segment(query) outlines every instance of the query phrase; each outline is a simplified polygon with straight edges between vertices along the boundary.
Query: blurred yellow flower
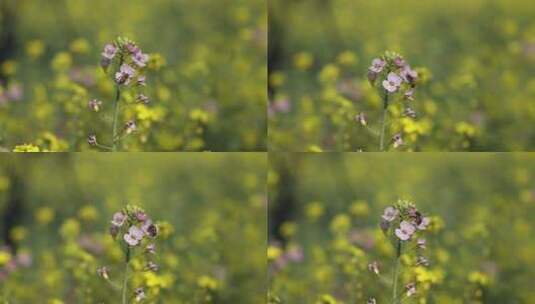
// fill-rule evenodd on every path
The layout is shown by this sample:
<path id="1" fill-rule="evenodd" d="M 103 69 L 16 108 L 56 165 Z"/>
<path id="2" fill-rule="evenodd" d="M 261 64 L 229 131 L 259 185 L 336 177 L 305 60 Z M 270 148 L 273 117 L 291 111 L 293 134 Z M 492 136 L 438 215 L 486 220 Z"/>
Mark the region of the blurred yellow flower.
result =
<path id="1" fill-rule="evenodd" d="M 476 133 L 476 128 L 472 125 L 466 122 L 458 122 L 455 127 L 455 128 L 456 133 L 469 137 L 474 137 L 474 136 Z"/>
<path id="2" fill-rule="evenodd" d="M 54 70 L 58 72 L 63 72 L 68 70 L 72 65 L 72 56 L 67 52 L 60 52 L 56 54 L 52 60 L 52 61 L 51 65 Z"/>
<path id="3" fill-rule="evenodd" d="M 314 60 L 313 56 L 309 53 L 305 52 L 301 52 L 294 55 L 294 66 L 298 69 L 302 70 L 306 70 L 310 68 L 313 64 Z"/>
<path id="4" fill-rule="evenodd" d="M 341 234 L 345 233 L 350 229 L 351 225 L 351 218 L 346 214 L 337 214 L 331 222 L 330 227 L 331 231 L 336 234 Z"/>
<path id="5" fill-rule="evenodd" d="M 473 271 L 468 274 L 468 278 L 469 282 L 481 285 L 483 286 L 487 286 L 489 283 L 489 278 L 487 274 L 477 271 Z"/>
<path id="6" fill-rule="evenodd" d="M 317 219 L 323 215 L 324 213 L 324 207 L 322 203 L 317 201 L 315 202 L 308 203 L 305 210 L 306 215 L 309 219 L 313 221 Z"/>
<path id="7" fill-rule="evenodd" d="M 148 65 L 148 68 L 152 70 L 158 71 L 167 65 L 167 62 L 164 56 L 159 53 L 154 53 L 150 54 Z"/>
<path id="8" fill-rule="evenodd" d="M 8 189 L 10 185 L 10 179 L 5 176 L 0 175 L 0 191 L 4 191 Z"/>
<path id="9" fill-rule="evenodd" d="M 358 62 L 358 58 L 356 54 L 354 52 L 350 51 L 345 51 L 338 55 L 337 59 L 337 63 L 343 66 L 353 66 Z"/>
<path id="10" fill-rule="evenodd" d="M 280 257 L 283 254 L 282 249 L 276 246 L 269 246 L 267 249 L 267 257 L 268 261 L 273 261 Z"/>
<path id="11" fill-rule="evenodd" d="M 83 38 L 78 38 L 70 43 L 69 48 L 71 52 L 79 54 L 87 54 L 90 50 L 90 45 L 87 39 Z"/>
<path id="12" fill-rule="evenodd" d="M 323 152 L 323 149 L 320 147 L 316 145 L 310 145 L 309 147 L 308 145 L 307 152 L 319 153 Z"/>
<path id="13" fill-rule="evenodd" d="M 0 250 L 0 267 L 2 267 L 8 263 L 11 259 L 12 257 L 10 253 L 4 250 Z"/>
<path id="14" fill-rule="evenodd" d="M 296 223 L 287 221 L 282 224 L 280 228 L 280 233 L 285 237 L 289 238 L 295 235 L 296 231 L 297 231 L 297 227 Z"/>
<path id="15" fill-rule="evenodd" d="M 29 41 L 26 45 L 26 52 L 28 56 L 32 59 L 36 59 L 40 57 L 44 52 L 45 50 L 45 46 L 42 40 L 31 40 L 33 41 Z"/>
<path id="16" fill-rule="evenodd" d="M 251 15 L 249 9 L 246 7 L 242 6 L 237 8 L 236 8 L 234 12 L 234 18 L 237 22 L 242 24 L 248 22 L 250 19 Z"/>
<path id="17" fill-rule="evenodd" d="M 68 218 L 70 219 L 65 220 L 63 224 L 61 225 L 60 230 L 60 234 L 63 238 L 68 240 L 76 238 L 79 235 L 80 231 L 80 224 L 77 220 L 73 218 Z"/>
<path id="18" fill-rule="evenodd" d="M 281 72 L 272 72 L 269 77 L 269 81 L 270 85 L 274 87 L 278 87 L 282 86 L 285 83 L 286 79 L 286 75 Z"/>
<path id="19" fill-rule="evenodd" d="M 27 237 L 28 233 L 28 231 L 25 227 L 19 226 L 15 226 L 17 227 L 12 228 L 10 232 L 10 235 L 11 239 L 17 242 L 19 242 L 23 240 Z"/>
<path id="20" fill-rule="evenodd" d="M 197 285 L 201 288 L 208 290 L 213 291 L 217 290 L 219 287 L 219 283 L 215 278 L 208 276 L 204 275 L 200 277 L 199 277 L 197 281 Z"/>
<path id="21" fill-rule="evenodd" d="M 353 203 L 350 207 L 350 213 L 355 216 L 361 217 L 365 217 L 369 215 L 370 211 L 369 207 L 367 202 L 365 201 L 360 200 Z"/>
<path id="22" fill-rule="evenodd" d="M 38 223 L 42 225 L 46 225 L 50 223 L 54 218 L 55 213 L 53 209 L 49 207 L 42 207 L 38 209 L 37 209 L 35 213 L 35 218 Z"/>
<path id="23" fill-rule="evenodd" d="M 159 237 L 162 239 L 166 239 L 170 237 L 174 232 L 174 228 L 173 227 L 169 222 L 164 221 L 160 221 L 156 223 L 159 233 Z"/>
<path id="24" fill-rule="evenodd" d="M 192 109 L 189 114 L 190 119 L 197 122 L 204 124 L 205 124 L 208 122 L 209 118 L 208 113 L 202 109 L 196 108 L 197 109 Z"/>
<path id="25" fill-rule="evenodd" d="M 81 220 L 89 222 L 96 220 L 98 216 L 98 211 L 95 206 L 89 205 L 85 205 L 87 206 L 83 206 L 78 212 L 78 216 Z"/>
<path id="26" fill-rule="evenodd" d="M 12 76 L 16 73 L 18 68 L 18 64 L 16 61 L 12 60 L 6 60 L 1 64 L 0 68 L 3 74 L 7 76 Z"/>
<path id="27" fill-rule="evenodd" d="M 340 70 L 339 69 L 336 65 L 332 64 L 327 64 L 321 71 L 319 75 L 319 81 L 322 83 L 327 84 L 336 82 L 338 79 L 340 74 Z"/>
<path id="28" fill-rule="evenodd" d="M 317 302 L 316 300 L 316 304 L 338 304 L 338 301 L 332 296 L 328 294 L 323 294 L 323 296 L 322 294 Z"/>

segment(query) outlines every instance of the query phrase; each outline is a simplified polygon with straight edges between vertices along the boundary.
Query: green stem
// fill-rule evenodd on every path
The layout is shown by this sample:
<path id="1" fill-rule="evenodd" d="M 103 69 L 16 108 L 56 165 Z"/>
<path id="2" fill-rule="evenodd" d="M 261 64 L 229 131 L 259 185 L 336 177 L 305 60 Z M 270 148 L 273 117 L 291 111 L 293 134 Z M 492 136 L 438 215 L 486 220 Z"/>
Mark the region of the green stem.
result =
<path id="1" fill-rule="evenodd" d="M 117 135 L 117 126 L 119 110 L 119 102 L 121 95 L 120 87 L 117 83 L 116 92 L 116 96 L 114 104 L 113 126 L 112 133 L 112 151 L 116 151 L 117 149 L 117 143 L 116 139 Z"/>
<path id="2" fill-rule="evenodd" d="M 401 254 L 401 247 L 402 245 L 401 240 L 398 240 L 397 244 L 395 261 L 394 262 L 394 269 L 392 281 L 393 290 L 392 293 L 392 304 L 396 304 L 398 302 L 397 299 L 397 287 L 399 271 L 400 258 Z"/>
<path id="3" fill-rule="evenodd" d="M 128 275 L 130 256 L 130 249 L 131 248 L 127 247 L 126 252 L 126 257 L 124 275 L 122 289 L 122 304 L 128 304 L 127 301 L 127 289 Z"/>
<path id="4" fill-rule="evenodd" d="M 383 113 L 381 126 L 380 141 L 380 151 L 384 151 L 384 141 L 386 126 L 386 120 L 388 113 L 388 93 L 385 89 L 383 100 Z"/>

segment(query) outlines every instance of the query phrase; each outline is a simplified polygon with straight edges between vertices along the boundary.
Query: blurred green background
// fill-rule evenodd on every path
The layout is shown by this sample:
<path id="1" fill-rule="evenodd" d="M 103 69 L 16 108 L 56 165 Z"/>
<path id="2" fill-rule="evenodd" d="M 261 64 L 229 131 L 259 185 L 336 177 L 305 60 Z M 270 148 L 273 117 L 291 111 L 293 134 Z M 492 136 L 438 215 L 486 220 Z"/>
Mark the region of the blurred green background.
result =
<path id="1" fill-rule="evenodd" d="M 278 297 L 282 303 L 365 303 L 368 297 L 375 296 L 378 303 L 390 303 L 390 290 L 365 268 L 368 262 L 378 260 L 384 277 L 391 278 L 391 263 L 394 251 L 379 229 L 379 224 L 384 208 L 400 199 L 412 200 L 425 215 L 433 216 L 433 226 L 425 255 L 430 261 L 430 268 L 403 271 L 404 283 L 416 278 L 418 294 L 414 300 L 408 299 L 403 303 L 531 303 L 535 301 L 535 293 L 530 280 L 535 274 L 535 243 L 532 236 L 535 229 L 535 156 L 528 154 L 455 153 L 383 154 L 376 153 L 328 154 L 275 154 L 270 158 L 269 189 L 270 287 L 273 298 Z M 327 301 L 325 295 L 333 297 L 336 301 Z"/>
<path id="2" fill-rule="evenodd" d="M 402 133 L 407 144 L 404 149 L 420 151 L 529 151 L 535 148 L 535 130 L 530 127 L 535 121 L 535 8 L 530 0 L 477 0 L 427 1 L 411 0 L 403 1 L 377 0 L 371 1 L 349 0 L 269 0 L 269 77 L 270 95 L 269 142 L 271 151 L 315 151 L 319 150 L 340 151 L 377 151 L 379 140 L 355 121 L 355 116 L 362 112 L 367 115 L 371 128 L 378 128 L 382 104 L 378 92 L 372 89 L 365 76 L 373 58 L 381 56 L 386 50 L 396 51 L 403 55 L 411 66 L 421 68 L 427 79 L 417 90 L 412 106 L 417 113 L 417 119 L 393 119 L 388 134 Z M 401 116 L 399 102 L 389 110 L 392 118 Z"/>
<path id="3" fill-rule="evenodd" d="M 120 36 L 126 36 L 138 43 L 142 50 L 158 59 L 149 67 L 147 94 L 152 102 L 149 106 L 127 109 L 124 118 L 136 119 L 140 128 L 138 135 L 128 139 L 125 144 L 130 151 L 196 151 L 200 150 L 221 151 L 253 151 L 266 150 L 266 99 L 267 13 L 265 0 L 200 0 L 196 1 L 176 0 L 134 1 L 102 0 L 1 0 L 0 8 L 0 146 L 7 150 L 21 144 L 32 144 L 46 150 L 87 150 L 86 139 L 88 132 L 95 132 L 103 138 L 111 128 L 109 118 L 99 119 L 87 110 L 87 101 L 97 97 L 104 102 L 104 112 L 110 112 L 114 94 L 113 81 L 105 78 L 99 67 L 100 55 L 105 44 Z"/>
<path id="4" fill-rule="evenodd" d="M 144 286 L 149 298 L 145 303 L 260 303 L 265 300 L 266 272 L 266 196 L 265 192 L 267 159 L 265 155 L 253 153 L 196 155 L 188 154 L 121 153 L 112 155 L 94 154 L 3 154 L 0 158 L 0 229 L 0 299 L 6 303 L 118 303 L 121 295 L 95 273 L 98 266 L 108 265 L 111 280 L 119 281 L 124 258 L 119 246 L 107 235 L 111 217 L 128 203 L 141 205 L 152 219 L 165 222 L 160 228 L 163 239 L 157 242 L 157 259 L 160 269 L 157 273 L 138 273 L 132 277 L 131 291 L 138 286 Z M 11 258 L 29 254 L 32 261 L 31 266 L 19 266 L 9 271 L 10 259 L 6 252 L 11 252 Z M 205 300 L 209 294 L 213 300 Z"/>

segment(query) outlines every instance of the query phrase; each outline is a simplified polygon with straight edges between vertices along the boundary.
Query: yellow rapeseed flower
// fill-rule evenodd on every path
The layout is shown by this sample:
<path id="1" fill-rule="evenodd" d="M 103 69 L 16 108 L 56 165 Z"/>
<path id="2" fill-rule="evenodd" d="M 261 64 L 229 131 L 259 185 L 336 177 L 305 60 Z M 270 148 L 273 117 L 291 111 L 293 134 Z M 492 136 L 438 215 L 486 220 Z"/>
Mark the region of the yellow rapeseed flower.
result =
<path id="1" fill-rule="evenodd" d="M 350 207 L 350 213 L 355 216 L 362 217 L 368 216 L 370 211 L 368 204 L 364 201 L 360 200 L 359 201 L 355 201 Z"/>
<path id="2" fill-rule="evenodd" d="M 344 66 L 351 66 L 355 65 L 358 61 L 358 57 L 357 56 L 354 52 L 349 51 L 345 51 L 338 55 L 337 59 L 337 63 Z"/>
<path id="3" fill-rule="evenodd" d="M 3 74 L 7 76 L 11 76 L 15 74 L 16 73 L 18 68 L 18 64 L 16 61 L 12 60 L 5 60 L 0 67 Z"/>
<path id="4" fill-rule="evenodd" d="M 85 205 L 87 206 L 83 206 L 78 212 L 78 216 L 81 220 L 90 222 L 96 220 L 98 216 L 98 211 L 95 206 L 89 205 Z"/>
<path id="5" fill-rule="evenodd" d="M 294 57 L 294 65 L 297 69 L 301 70 L 305 70 L 309 69 L 312 65 L 314 61 L 314 60 L 313 56 L 309 53 L 305 52 L 299 52 L 301 53 L 297 53 Z"/>
<path id="6" fill-rule="evenodd" d="M 40 57 L 43 54 L 45 50 L 45 46 L 42 40 L 32 40 L 27 43 L 25 49 L 26 47 L 26 52 L 28 56 L 32 59 L 36 59 Z"/>
<path id="7" fill-rule="evenodd" d="M 336 234 L 340 234 L 345 233 L 350 229 L 351 225 L 351 218 L 346 214 L 337 214 L 331 222 L 330 227 L 331 231 Z"/>
<path id="8" fill-rule="evenodd" d="M 12 228 L 10 232 L 10 236 L 14 241 L 19 242 L 23 240 L 27 237 L 28 233 L 28 231 L 25 227 L 19 226 L 15 226 L 17 227 Z"/>
<path id="9" fill-rule="evenodd" d="M 77 220 L 73 218 L 68 218 L 70 219 L 65 220 L 61 227 L 60 228 L 60 235 L 65 239 L 73 239 L 77 237 L 80 231 L 80 224 Z"/>
<path id="10" fill-rule="evenodd" d="M 274 87 L 278 87 L 282 86 L 285 83 L 286 79 L 286 75 L 281 72 L 272 72 L 269 77 L 269 81 L 270 85 Z"/>
<path id="11" fill-rule="evenodd" d="M 0 250 L 0 267 L 4 266 L 5 265 L 10 261 L 12 257 L 10 253 L 6 251 L 2 250 L 1 252 Z"/>
<path id="12" fill-rule="evenodd" d="M 197 281 L 197 285 L 202 288 L 208 290 L 213 291 L 218 289 L 219 287 L 219 283 L 215 278 L 208 276 L 204 275 L 200 277 L 199 277 Z"/>
<path id="13" fill-rule="evenodd" d="M 327 64 L 321 71 L 319 75 L 319 79 L 321 83 L 333 83 L 337 81 L 339 77 L 340 73 L 339 69 L 336 65 L 332 64 Z"/>
<path id="14" fill-rule="evenodd" d="M 87 54 L 90 50 L 90 45 L 86 38 L 78 38 L 70 43 L 69 48 L 71 52 L 79 54 Z"/>
<path id="15" fill-rule="evenodd" d="M 46 225 L 51 222 L 54 218 L 55 214 L 53 209 L 49 207 L 42 207 L 38 209 L 37 209 L 34 216 L 37 222 L 42 225 Z"/>
<path id="16" fill-rule="evenodd" d="M 268 261 L 273 261 L 280 257 L 282 254 L 282 249 L 276 246 L 269 246 L 267 249 L 267 257 Z"/>
<path id="17" fill-rule="evenodd" d="M 469 282 L 477 284 L 484 286 L 486 286 L 488 285 L 490 280 L 487 274 L 477 271 L 473 271 L 468 274 L 468 278 Z"/>
<path id="18" fill-rule="evenodd" d="M 58 72 L 60 72 L 68 70 L 72 65 L 72 56 L 67 52 L 61 52 L 56 54 L 54 58 L 52 60 L 51 65 L 54 70 Z"/>
<path id="19" fill-rule="evenodd" d="M 283 236 L 289 238 L 295 235 L 296 231 L 297 231 L 297 227 L 296 223 L 287 221 L 282 224 L 280 228 L 280 231 Z"/>
<path id="20" fill-rule="evenodd" d="M 320 202 L 310 202 L 306 207 L 305 211 L 306 215 L 309 219 L 314 221 L 320 217 L 324 214 L 324 207 L 322 203 Z"/>

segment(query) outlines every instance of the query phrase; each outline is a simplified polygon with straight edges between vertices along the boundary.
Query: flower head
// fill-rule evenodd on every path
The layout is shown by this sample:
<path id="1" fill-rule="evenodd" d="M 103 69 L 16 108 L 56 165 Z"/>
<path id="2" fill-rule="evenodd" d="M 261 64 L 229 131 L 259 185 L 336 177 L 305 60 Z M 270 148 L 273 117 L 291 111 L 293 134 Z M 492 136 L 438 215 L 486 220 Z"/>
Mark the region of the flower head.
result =
<path id="1" fill-rule="evenodd" d="M 418 229 L 421 230 L 426 230 L 428 225 L 430 224 L 430 219 L 427 217 L 422 217 L 420 222 L 417 226 Z"/>
<path id="2" fill-rule="evenodd" d="M 418 74 L 414 69 L 413 71 L 409 65 L 406 65 L 401 69 L 400 74 L 404 81 L 410 84 L 412 84 L 417 80 Z"/>
<path id="3" fill-rule="evenodd" d="M 374 60 L 373 58 L 372 64 L 369 68 L 369 72 L 370 71 L 377 74 L 382 72 L 386 64 L 387 63 L 383 60 L 379 58 L 375 58 Z"/>
<path id="4" fill-rule="evenodd" d="M 145 67 L 149 59 L 149 55 L 145 54 L 144 54 L 140 51 L 138 52 L 133 54 L 132 57 L 133 62 L 139 67 L 141 68 Z"/>
<path id="5" fill-rule="evenodd" d="M 395 208 L 391 206 L 390 206 L 386 208 L 385 208 L 384 212 L 382 216 L 383 219 L 389 222 L 391 222 L 399 215 L 399 211 Z"/>
<path id="6" fill-rule="evenodd" d="M 402 221 L 400 224 L 399 228 L 395 229 L 395 233 L 398 238 L 403 241 L 408 241 L 411 237 L 415 232 L 416 228 L 410 223 L 406 221 Z"/>
<path id="7" fill-rule="evenodd" d="M 400 68 L 405 67 L 406 65 L 406 61 L 400 56 L 396 56 L 393 61 L 396 66 Z"/>
<path id="8" fill-rule="evenodd" d="M 143 211 L 137 211 L 135 215 L 136 219 L 141 222 L 144 222 L 148 220 L 148 215 Z"/>
<path id="9" fill-rule="evenodd" d="M 129 84 L 131 79 L 134 77 L 135 71 L 130 65 L 126 64 L 122 64 L 119 71 L 115 74 L 115 79 L 117 83 L 123 85 L 121 84 L 127 85 Z"/>
<path id="10" fill-rule="evenodd" d="M 116 212 L 112 217 L 112 222 L 111 220 L 112 225 L 119 227 L 121 227 L 124 223 L 127 217 L 123 212 Z"/>
<path id="11" fill-rule="evenodd" d="M 125 47 L 126 47 L 127 51 L 131 54 L 135 54 L 140 52 L 140 48 L 133 43 L 132 42 L 128 42 L 130 43 L 127 43 Z"/>
<path id="12" fill-rule="evenodd" d="M 104 50 L 102 54 L 102 57 L 107 59 L 112 60 L 115 56 L 117 52 L 117 47 L 116 49 L 115 45 L 109 43 L 104 46 Z"/>
<path id="13" fill-rule="evenodd" d="M 142 229 L 145 234 L 150 237 L 153 238 L 157 236 L 158 232 L 157 226 L 153 224 L 151 220 L 147 220 L 142 226 Z"/>
<path id="14" fill-rule="evenodd" d="M 401 85 L 402 81 L 403 81 L 401 77 L 395 73 L 391 72 L 387 75 L 387 79 L 383 81 L 382 86 L 383 84 L 384 89 L 390 93 L 394 93 L 398 91 Z"/>
<path id="15" fill-rule="evenodd" d="M 140 243 L 143 238 L 144 234 L 144 232 L 136 226 L 131 226 L 128 231 L 123 237 L 126 243 L 131 246 L 136 246 Z"/>

